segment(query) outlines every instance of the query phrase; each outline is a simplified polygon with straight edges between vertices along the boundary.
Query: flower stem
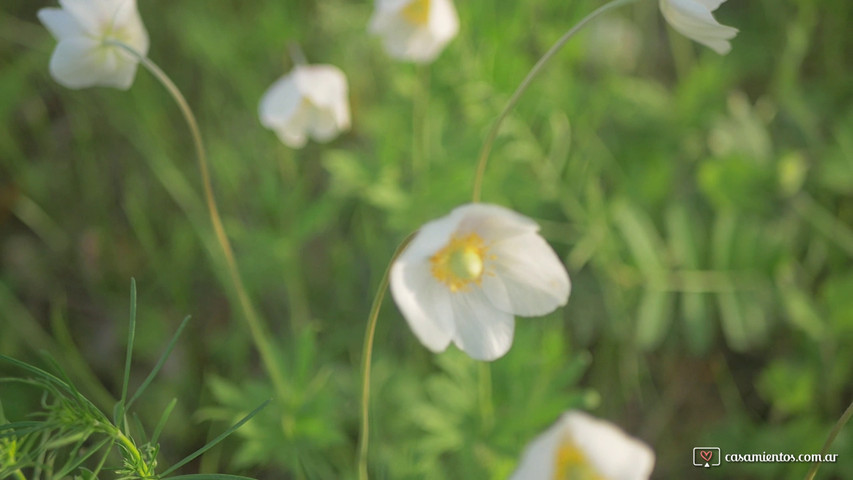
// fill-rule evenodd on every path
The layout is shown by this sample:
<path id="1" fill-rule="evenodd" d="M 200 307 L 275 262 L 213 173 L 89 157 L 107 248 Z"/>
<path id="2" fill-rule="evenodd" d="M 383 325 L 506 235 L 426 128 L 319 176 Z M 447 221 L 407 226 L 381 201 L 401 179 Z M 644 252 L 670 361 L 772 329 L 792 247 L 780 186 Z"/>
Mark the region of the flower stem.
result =
<path id="1" fill-rule="evenodd" d="M 485 172 L 488 156 L 501 126 L 508 114 L 517 103 L 522 94 L 526 92 L 532 82 L 551 59 L 580 29 L 596 17 L 611 9 L 637 1 L 638 0 L 614 0 L 597 9 L 585 17 L 569 30 L 540 58 L 517 88 L 489 131 L 480 153 L 473 188 L 472 201 L 476 203 L 480 201 L 483 178 Z"/>
<path id="2" fill-rule="evenodd" d="M 362 385 L 360 406 L 361 412 L 361 425 L 359 437 L 358 478 L 364 480 L 368 480 L 367 459 L 369 436 L 369 407 L 371 372 L 371 366 L 374 337 L 379 314 L 384 296 L 389 284 L 390 271 L 394 261 L 404 250 L 417 232 L 411 234 L 402 241 L 395 251 L 384 272 L 371 306 L 364 340 L 361 369 Z"/>
<path id="3" fill-rule="evenodd" d="M 152 61 L 124 43 L 110 38 L 105 43 L 119 47 L 131 54 L 158 80 L 173 98 L 180 110 L 188 126 L 192 137 L 202 181 L 206 205 L 216 238 L 222 250 L 230 278 L 247 322 L 254 342 L 278 395 L 282 398 L 286 392 L 284 378 L 274 354 L 268 330 L 254 308 L 241 278 L 230 242 L 225 232 L 213 191 L 207 158 L 196 119 L 182 93 L 166 74 Z"/>
<path id="4" fill-rule="evenodd" d="M 821 457 L 824 457 L 833 442 L 838 434 L 844 426 L 853 416 L 853 401 L 851 403 L 839 419 L 831 431 L 820 453 Z M 807 480 L 813 480 L 822 462 L 814 462 L 814 463 L 808 472 L 805 478 Z"/>
<path id="5" fill-rule="evenodd" d="M 298 43 L 294 42 L 289 42 L 287 45 L 291 60 L 295 66 L 304 66 L 308 64 L 304 53 Z"/>
<path id="6" fill-rule="evenodd" d="M 429 65 L 418 65 L 416 69 L 418 78 L 413 101 L 413 107 L 412 166 L 411 175 L 416 186 L 420 183 L 425 172 L 428 168 L 429 154 L 428 150 L 429 128 L 428 124 L 430 71 Z"/>

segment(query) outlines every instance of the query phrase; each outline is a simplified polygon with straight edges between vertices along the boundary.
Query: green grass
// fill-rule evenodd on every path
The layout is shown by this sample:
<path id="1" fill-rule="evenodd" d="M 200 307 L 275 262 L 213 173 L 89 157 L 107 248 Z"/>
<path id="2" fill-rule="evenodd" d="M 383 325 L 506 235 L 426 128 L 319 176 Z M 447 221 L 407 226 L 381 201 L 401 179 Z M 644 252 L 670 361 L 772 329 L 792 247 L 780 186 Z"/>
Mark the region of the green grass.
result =
<path id="1" fill-rule="evenodd" d="M 507 356 L 491 364 L 493 412 L 482 409 L 479 366 L 456 350 L 433 356 L 419 344 L 389 298 L 380 315 L 373 364 L 371 478 L 506 478 L 525 444 L 568 408 L 585 408 L 647 441 L 658 455 L 654 478 L 691 478 L 692 446 L 717 445 L 732 453 L 817 453 L 853 394 L 853 92 L 850 88 L 853 4 L 847 1 L 769 0 L 724 3 L 715 16 L 741 30 L 724 58 L 668 30 L 653 0 L 613 11 L 572 40 L 527 91 L 497 139 L 486 174 L 482 200 L 505 205 L 536 219 L 569 270 L 574 288 L 567 307 L 543 318 L 518 319 L 514 346 Z M 476 159 L 489 126 L 531 66 L 565 30 L 602 3 L 593 1 L 458 2 L 462 32 L 433 64 L 425 68 L 393 62 L 366 32 L 370 1 L 139 1 L 152 44 L 149 54 L 181 87 L 198 118 L 210 157 L 214 188 L 248 291 L 272 331 L 290 392 L 182 472 L 225 472 L 262 478 L 355 478 L 361 342 L 374 290 L 397 244 L 412 230 L 470 200 Z M 170 465 L 204 445 L 271 395 L 271 387 L 230 289 L 205 210 L 191 140 L 179 112 L 160 85 L 142 69 L 128 93 L 109 89 L 65 90 L 50 78 L 47 66 L 55 42 L 34 15 L 53 2 L 10 0 L 0 10 L 0 354 L 38 364 L 42 349 L 57 358 L 78 388 L 101 409 L 111 409 L 122 388 L 129 278 L 135 277 L 140 295 L 130 391 L 141 384 L 186 314 L 194 319 L 136 409 L 145 425 L 155 425 L 172 398 L 179 399 L 161 436 L 160 465 Z M 260 125 L 256 106 L 265 89 L 292 67 L 285 46 L 298 41 L 310 62 L 335 64 L 348 75 L 354 128 L 331 143 L 291 151 Z M 807 464 L 729 464 L 705 473 L 714 478 L 803 479 Z M 853 478 L 853 438 L 849 425 L 832 444 L 840 462 L 822 466 L 817 478 Z M 3 384 L 0 399 L 9 421 L 21 421 L 37 407 L 38 394 Z M 21 374 L 0 364 L 2 376 Z"/>

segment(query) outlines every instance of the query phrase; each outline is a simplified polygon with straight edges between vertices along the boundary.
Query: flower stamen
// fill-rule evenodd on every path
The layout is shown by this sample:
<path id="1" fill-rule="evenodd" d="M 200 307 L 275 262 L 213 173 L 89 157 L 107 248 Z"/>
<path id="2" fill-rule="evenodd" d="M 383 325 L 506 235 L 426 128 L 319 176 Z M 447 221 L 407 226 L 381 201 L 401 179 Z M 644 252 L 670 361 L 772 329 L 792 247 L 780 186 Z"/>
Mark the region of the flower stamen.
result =
<path id="1" fill-rule="evenodd" d="M 555 456 L 555 465 L 554 469 L 553 480 L 603 480 L 603 478 L 590 463 L 587 457 L 584 453 L 571 439 L 567 437 L 560 444 Z"/>
<path id="2" fill-rule="evenodd" d="M 446 246 L 430 258 L 431 272 L 436 279 L 448 286 L 451 292 L 467 291 L 471 282 L 479 285 L 485 270 L 485 262 L 487 248 L 481 237 L 474 232 L 463 237 L 453 236 Z"/>
<path id="3" fill-rule="evenodd" d="M 418 26 L 427 25 L 429 18 L 431 0 L 415 0 L 403 8 L 401 13 L 404 18 L 413 25 Z"/>

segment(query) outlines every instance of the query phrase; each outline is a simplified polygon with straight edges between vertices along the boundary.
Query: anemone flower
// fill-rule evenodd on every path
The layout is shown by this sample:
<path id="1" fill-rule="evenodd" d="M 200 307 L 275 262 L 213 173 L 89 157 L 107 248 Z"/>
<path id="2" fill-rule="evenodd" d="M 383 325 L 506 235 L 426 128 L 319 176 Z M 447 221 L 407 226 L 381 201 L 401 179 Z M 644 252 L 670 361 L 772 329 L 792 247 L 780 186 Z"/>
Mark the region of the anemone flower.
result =
<path id="1" fill-rule="evenodd" d="M 423 225 L 403 252 L 393 263 L 390 273 L 390 284 L 393 298 L 416 336 L 429 349 L 436 352 L 444 351 L 451 341 L 474 359 L 490 361 L 503 356 L 511 347 L 514 330 L 514 316 L 536 316 L 546 314 L 567 303 L 570 291 L 570 279 L 558 256 L 538 233 L 539 226 L 530 219 L 500 206 L 475 203 L 458 207 L 446 216 Z"/>
<path id="2" fill-rule="evenodd" d="M 319 65 L 298 65 L 289 73 L 277 80 L 264 94 L 259 105 L 259 115 L 262 124 L 275 132 L 281 141 L 290 147 L 299 148 L 305 145 L 309 136 L 317 141 L 324 142 L 329 141 L 350 127 L 350 112 L 348 100 L 348 86 L 346 77 L 340 69 L 331 65 L 317 64 Z"/>
<path id="3" fill-rule="evenodd" d="M 138 58 L 114 42 L 119 42 L 129 47 L 143 57 L 147 54 L 149 43 L 148 35 L 141 20 L 135 0 L 59 0 L 60 8 L 43 8 L 38 11 L 38 18 L 58 41 L 51 58 L 49 67 L 52 77 L 63 86 L 74 89 L 96 86 L 112 87 L 125 90 L 131 86 L 138 66 Z"/>
<path id="4" fill-rule="evenodd" d="M 660 9 L 665 19 L 675 30 L 691 39 L 709 47 L 721 55 L 726 54 L 732 49 L 729 40 L 736 36 L 738 29 L 719 24 L 712 14 L 725 0 L 660 0 Z"/>
<path id="5" fill-rule="evenodd" d="M 577 479 L 600 480 L 647 480 L 653 469 L 655 458 L 651 449 L 644 443 L 629 436 L 612 424 L 579 411 L 568 411 L 552 426 L 528 445 L 516 470 L 509 480 L 556 480 Z"/>
<path id="6" fill-rule="evenodd" d="M 447 44 L 451 40 L 457 35 L 459 28 L 458 16 L 451 0 L 377 0 L 375 10 L 369 25 L 369 31 L 382 37 L 387 51 L 392 58 L 420 63 L 427 63 L 433 61 Z"/>

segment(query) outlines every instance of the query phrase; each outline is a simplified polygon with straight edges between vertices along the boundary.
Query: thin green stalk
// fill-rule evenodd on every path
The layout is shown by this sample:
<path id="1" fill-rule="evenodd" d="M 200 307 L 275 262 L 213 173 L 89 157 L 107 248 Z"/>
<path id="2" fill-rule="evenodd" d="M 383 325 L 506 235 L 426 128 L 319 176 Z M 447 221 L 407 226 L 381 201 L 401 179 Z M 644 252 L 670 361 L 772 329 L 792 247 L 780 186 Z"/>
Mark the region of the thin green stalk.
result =
<path id="1" fill-rule="evenodd" d="M 119 41 L 111 39 L 104 43 L 120 47 L 132 55 L 159 81 L 172 97 L 178 106 L 189 128 L 195 149 L 203 186 L 205 201 L 216 238 L 222 250 L 226 263 L 228 272 L 251 333 L 254 342 L 260 354 L 263 363 L 271 378 L 274 388 L 279 396 L 283 397 L 286 392 L 284 377 L 274 354 L 268 330 L 251 302 L 238 269 L 231 244 L 225 232 L 213 191 L 207 159 L 197 122 L 193 113 L 181 92 L 171 80 L 153 61 L 137 52 L 131 47 Z"/>
<path id="2" fill-rule="evenodd" d="M 416 234 L 412 233 L 398 246 L 384 272 L 371 306 L 364 340 L 361 369 L 362 383 L 361 400 L 360 404 L 361 424 L 359 436 L 358 479 L 363 480 L 368 480 L 367 459 L 369 436 L 369 407 L 371 372 L 371 366 L 374 337 L 379 314 L 384 296 L 389 284 L 390 271 L 394 262 Z"/>
<path id="3" fill-rule="evenodd" d="M 428 65 L 419 65 L 416 67 L 418 80 L 416 90 L 413 101 L 413 108 L 412 165 L 412 172 L 413 180 L 416 185 L 422 182 L 422 177 L 428 168 L 429 155 L 428 148 L 429 129 L 428 120 L 430 81 L 430 70 Z"/>
<path id="4" fill-rule="evenodd" d="M 137 474 L 142 478 L 153 478 L 156 474 L 144 460 L 141 453 L 133 441 L 123 433 L 121 429 L 109 423 L 100 422 L 94 426 L 109 436 L 113 438 L 115 443 L 119 444 L 127 453 L 131 457 L 133 461 L 127 463 L 138 466 Z"/>
<path id="5" fill-rule="evenodd" d="M 838 434 L 845 425 L 853 416 L 853 403 L 852 401 L 831 431 L 820 453 L 821 457 L 825 456 L 829 448 Z M 805 478 L 807 480 L 813 480 L 822 462 L 814 462 L 807 474 Z"/>
<path id="6" fill-rule="evenodd" d="M 526 92 L 532 82 L 551 59 L 580 29 L 596 17 L 611 9 L 637 1 L 638 0 L 614 0 L 597 9 L 585 17 L 568 31 L 540 58 L 517 88 L 492 126 L 488 134 L 480 153 L 473 187 L 472 202 L 480 202 L 483 178 L 485 172 L 488 156 L 501 126 L 508 114 L 517 103 L 522 94 Z"/>

